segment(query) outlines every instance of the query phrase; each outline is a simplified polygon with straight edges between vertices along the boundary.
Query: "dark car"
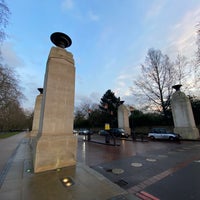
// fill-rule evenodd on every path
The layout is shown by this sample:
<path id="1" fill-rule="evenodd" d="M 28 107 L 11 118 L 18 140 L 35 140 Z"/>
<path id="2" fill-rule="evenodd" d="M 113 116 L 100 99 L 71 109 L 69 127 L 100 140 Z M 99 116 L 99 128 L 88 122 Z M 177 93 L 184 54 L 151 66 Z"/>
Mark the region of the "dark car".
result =
<path id="1" fill-rule="evenodd" d="M 123 128 L 113 128 L 111 129 L 110 130 L 111 136 L 112 134 L 116 137 L 123 137 L 128 138 L 129 137 L 128 132 L 127 134 Z"/>
<path id="2" fill-rule="evenodd" d="M 180 140 L 180 135 L 172 132 L 168 132 L 165 128 L 155 128 L 151 130 L 148 134 L 148 138 L 152 139 L 153 140 L 158 139 L 162 139 L 175 141 L 176 139 L 176 141 Z"/>
<path id="3" fill-rule="evenodd" d="M 100 130 L 98 133 L 99 135 L 104 136 L 111 134 L 107 131 L 105 130 Z"/>

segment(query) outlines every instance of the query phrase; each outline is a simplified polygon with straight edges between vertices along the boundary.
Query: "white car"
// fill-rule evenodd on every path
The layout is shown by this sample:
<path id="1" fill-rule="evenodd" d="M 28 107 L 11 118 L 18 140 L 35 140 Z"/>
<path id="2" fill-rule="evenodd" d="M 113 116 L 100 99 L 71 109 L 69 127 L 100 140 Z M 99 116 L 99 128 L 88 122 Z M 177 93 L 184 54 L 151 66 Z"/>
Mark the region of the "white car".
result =
<path id="1" fill-rule="evenodd" d="M 164 139 L 174 141 L 180 140 L 180 135 L 172 132 L 167 132 L 167 130 L 163 128 L 155 128 L 151 130 L 148 134 L 148 138 L 152 139 L 150 140 L 160 139 Z"/>

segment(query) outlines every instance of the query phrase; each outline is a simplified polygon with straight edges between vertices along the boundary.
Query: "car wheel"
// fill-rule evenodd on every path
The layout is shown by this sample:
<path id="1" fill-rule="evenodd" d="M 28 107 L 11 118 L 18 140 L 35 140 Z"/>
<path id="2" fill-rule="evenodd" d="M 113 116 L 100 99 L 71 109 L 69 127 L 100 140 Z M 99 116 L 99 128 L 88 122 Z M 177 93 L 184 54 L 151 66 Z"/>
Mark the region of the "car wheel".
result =
<path id="1" fill-rule="evenodd" d="M 169 137 L 169 138 L 170 141 L 174 141 L 176 139 L 173 137 Z"/>
<path id="2" fill-rule="evenodd" d="M 155 140 L 155 137 L 154 136 L 150 136 L 151 141 L 152 140 Z"/>

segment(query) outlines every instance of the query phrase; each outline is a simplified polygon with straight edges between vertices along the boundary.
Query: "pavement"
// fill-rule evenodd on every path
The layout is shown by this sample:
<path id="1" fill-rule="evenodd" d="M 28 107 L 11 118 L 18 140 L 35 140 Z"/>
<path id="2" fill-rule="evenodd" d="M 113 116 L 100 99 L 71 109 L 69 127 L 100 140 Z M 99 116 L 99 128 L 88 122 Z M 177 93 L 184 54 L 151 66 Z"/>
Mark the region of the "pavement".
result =
<path id="1" fill-rule="evenodd" d="M 82 136 L 78 136 L 77 166 L 69 167 L 36 174 L 33 173 L 32 155 L 30 144 L 30 137 L 25 133 L 21 133 L 21 141 L 19 136 L 14 136 L 11 138 L 18 137 L 18 140 L 10 140 L 14 151 L 9 150 L 9 156 L 2 169 L 0 175 L 0 200 L 84 200 L 164 200 L 196 200 L 200 199 L 200 192 L 199 188 L 200 182 L 200 141 L 182 141 L 181 143 L 163 142 L 152 142 L 142 141 L 133 142 L 130 140 L 118 140 L 115 147 L 112 143 L 105 145 L 104 138 L 97 136 L 92 136 L 91 141 L 84 141 Z M 72 181 L 72 185 L 68 187 L 62 182 L 63 178 L 67 178 Z M 5 141 L 0 139 L 0 151 L 2 145 Z M 5 150 L 2 154 L 6 154 Z"/>
<path id="2" fill-rule="evenodd" d="M 1 171 L 0 178 L 0 199 L 3 200 L 105 200 L 116 200 L 120 199 L 129 200 L 137 200 L 138 198 L 112 182 L 102 175 L 94 170 L 83 163 L 78 162 L 76 166 L 72 167 L 68 167 L 36 174 L 33 173 L 32 153 L 31 152 L 30 138 L 27 134 L 19 143 L 6 163 Z M 70 187 L 66 187 L 62 181 L 65 177 L 72 181 L 72 185 Z M 4 142 L 0 139 L 0 143 Z"/>

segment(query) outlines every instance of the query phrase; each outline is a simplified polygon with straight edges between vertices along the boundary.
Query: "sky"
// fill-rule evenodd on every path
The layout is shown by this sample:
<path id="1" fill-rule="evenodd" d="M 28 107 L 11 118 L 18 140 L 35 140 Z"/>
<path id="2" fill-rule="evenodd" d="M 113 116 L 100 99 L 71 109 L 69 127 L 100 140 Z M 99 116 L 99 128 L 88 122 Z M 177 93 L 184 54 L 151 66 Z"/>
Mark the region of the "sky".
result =
<path id="1" fill-rule="evenodd" d="M 54 46 L 50 40 L 50 35 L 55 32 L 62 32 L 68 35 L 72 40 L 72 45 L 66 50 L 72 52 L 75 62 L 76 71 L 75 92 L 75 105 L 78 106 L 84 103 L 99 103 L 101 98 L 109 88 L 128 105 L 135 105 L 133 92 L 130 88 L 137 77 L 140 73 L 140 65 L 144 62 L 149 48 L 159 49 L 164 53 L 174 58 L 179 52 L 189 58 L 193 57 L 196 50 L 196 26 L 200 19 L 200 0 L 96 0 L 19 0 L 17 1 L 6 1 L 11 13 L 6 31 L 8 36 L 1 48 L 3 57 L 6 63 L 18 73 L 20 81 L 20 85 L 26 98 L 23 102 L 23 107 L 27 109 L 34 109 L 35 99 L 39 93 L 37 88 L 43 87 L 44 77 L 48 55 L 52 46 Z"/>

